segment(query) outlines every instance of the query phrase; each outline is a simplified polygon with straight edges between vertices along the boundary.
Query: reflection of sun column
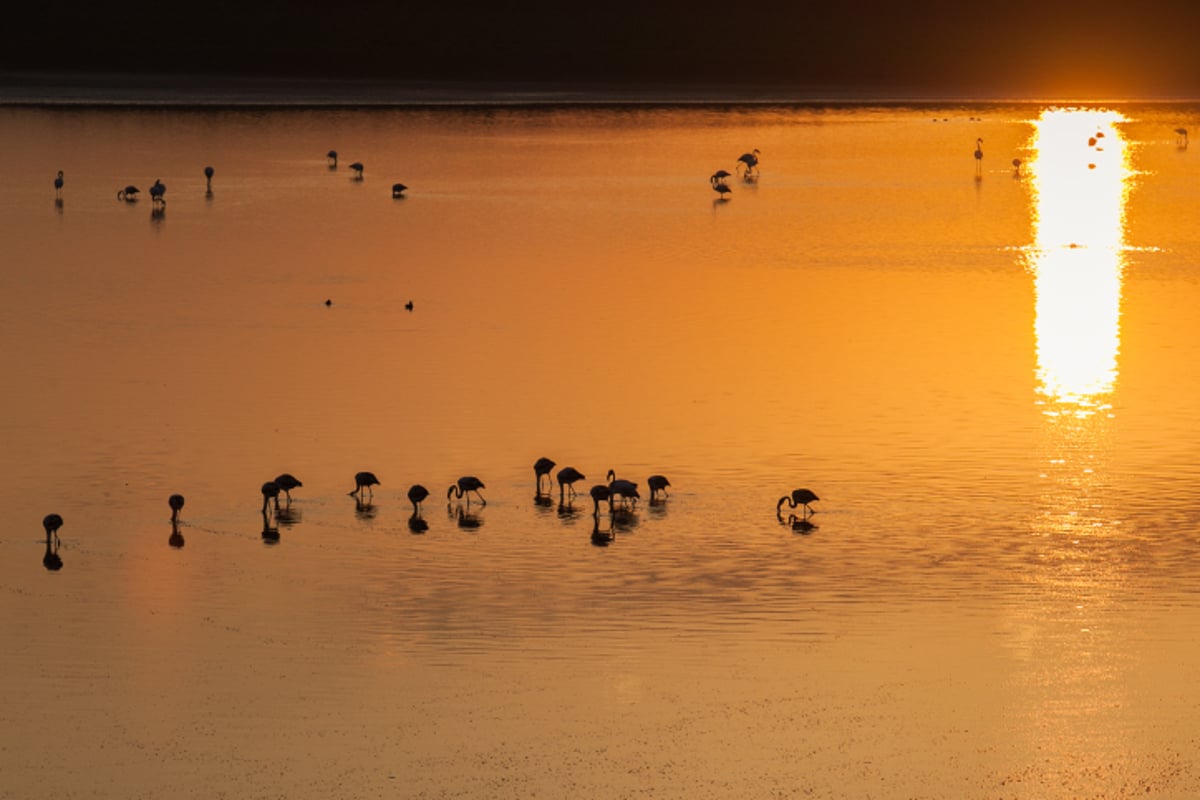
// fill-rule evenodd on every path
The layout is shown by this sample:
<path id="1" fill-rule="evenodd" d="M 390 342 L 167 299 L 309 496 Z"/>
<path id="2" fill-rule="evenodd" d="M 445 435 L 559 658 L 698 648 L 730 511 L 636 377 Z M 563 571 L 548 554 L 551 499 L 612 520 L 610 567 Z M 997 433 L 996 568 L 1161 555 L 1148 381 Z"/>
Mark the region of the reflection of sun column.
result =
<path id="1" fill-rule="evenodd" d="M 1037 300 L 1035 330 L 1037 346 L 1039 390 L 1047 403 L 1047 413 L 1087 417 L 1104 408 L 1116 382 L 1122 261 L 1123 219 L 1126 178 L 1129 174 L 1124 139 L 1113 124 L 1123 119 L 1116 112 L 1047 110 L 1036 123 L 1033 145 L 1036 154 L 1030 168 L 1035 180 L 1035 251 L 1033 267 Z"/>

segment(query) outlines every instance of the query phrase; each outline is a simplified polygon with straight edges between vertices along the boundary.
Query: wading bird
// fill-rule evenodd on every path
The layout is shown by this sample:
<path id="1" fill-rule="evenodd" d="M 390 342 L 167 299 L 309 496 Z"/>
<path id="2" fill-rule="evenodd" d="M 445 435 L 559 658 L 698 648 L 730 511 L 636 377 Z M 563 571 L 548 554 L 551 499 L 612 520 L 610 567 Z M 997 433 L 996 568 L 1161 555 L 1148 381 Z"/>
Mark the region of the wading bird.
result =
<path id="1" fill-rule="evenodd" d="M 745 153 L 738 157 L 737 161 L 739 166 L 737 168 L 742 170 L 744 177 L 748 178 L 758 173 L 758 168 L 760 151 L 757 148 L 750 152 Z"/>
<path id="2" fill-rule="evenodd" d="M 262 484 L 261 491 L 263 498 L 263 504 L 262 509 L 264 516 L 268 513 L 269 504 L 273 501 L 275 511 L 279 512 L 279 505 L 278 496 L 281 488 L 274 481 L 269 481 Z"/>
<path id="3" fill-rule="evenodd" d="M 185 499 L 183 495 L 179 494 L 171 494 L 168 500 L 169 506 L 172 510 L 172 514 L 171 519 L 172 523 L 177 522 L 180 512 L 184 506 Z"/>
<path id="4" fill-rule="evenodd" d="M 64 171 L 59 170 L 55 179 L 54 180 L 54 185 L 56 197 L 60 196 L 64 185 Z"/>
<path id="5" fill-rule="evenodd" d="M 448 501 L 453 493 L 457 499 L 461 499 L 465 495 L 467 496 L 468 506 L 470 502 L 469 492 L 474 492 L 479 499 L 482 505 L 487 505 L 486 501 L 480 493 L 479 490 L 486 487 L 482 481 L 476 477 L 472 476 L 462 476 L 457 480 L 456 484 L 452 484 L 448 489 L 447 494 Z"/>
<path id="6" fill-rule="evenodd" d="M 611 512 L 611 493 L 608 486 L 597 484 L 590 488 L 590 495 L 594 503 L 594 508 L 593 515 L 599 518 L 599 506 L 600 502 L 609 502 Z"/>
<path id="7" fill-rule="evenodd" d="M 1021 173 L 1022 163 L 1021 159 L 1015 157 L 1012 161 L 1012 165 L 1014 169 L 1014 177 L 1020 177 Z"/>
<path id="8" fill-rule="evenodd" d="M 336 168 L 338 161 L 338 154 L 336 150 L 328 150 L 327 157 L 328 161 L 331 168 Z"/>
<path id="9" fill-rule="evenodd" d="M 976 143 L 976 148 L 974 152 L 974 156 L 976 164 L 976 175 L 982 175 L 982 162 L 983 156 L 982 145 L 983 141 L 982 138 L 977 138 Z"/>
<path id="10" fill-rule="evenodd" d="M 155 183 L 151 187 L 149 191 L 153 201 L 161 205 L 165 205 L 165 193 L 166 187 L 160 180 L 156 179 Z"/>
<path id="11" fill-rule="evenodd" d="M 399 198 L 403 197 L 403 193 L 407 190 L 407 186 L 401 183 L 395 183 L 392 187 L 392 198 Z"/>
<path id="12" fill-rule="evenodd" d="M 803 515 L 806 519 L 809 513 L 816 513 L 809 507 L 809 503 L 819 500 L 816 494 L 807 488 L 794 489 L 790 496 L 781 497 L 777 504 L 777 514 L 780 514 L 781 507 L 787 502 L 792 510 L 798 506 L 804 507 Z"/>
<path id="13" fill-rule="evenodd" d="M 646 480 L 651 493 L 650 498 L 651 503 L 655 502 L 657 494 L 660 492 L 667 497 L 666 487 L 670 486 L 669 480 L 663 475 L 652 475 Z"/>
<path id="14" fill-rule="evenodd" d="M 274 481 L 285 494 L 289 503 L 291 503 L 290 490 L 294 488 L 299 488 L 303 486 L 302 482 L 294 476 L 288 473 L 284 473 L 277 476 Z"/>
<path id="15" fill-rule="evenodd" d="M 546 490 L 549 491 L 550 477 L 550 472 L 556 466 L 556 462 L 546 457 L 542 457 L 537 460 L 533 466 L 537 483 L 536 492 L 540 495 L 542 491 L 542 480 L 545 476 L 548 485 Z"/>
<path id="16" fill-rule="evenodd" d="M 619 495 L 623 501 L 632 501 L 633 506 L 636 506 L 636 501 L 641 498 L 635 482 L 622 479 L 617 479 L 614 471 L 610 469 L 607 474 L 606 478 L 609 482 L 608 487 L 610 494 L 609 500 L 611 509 L 613 495 Z"/>
<path id="17" fill-rule="evenodd" d="M 354 478 L 355 482 L 355 489 L 347 494 L 360 496 L 365 488 L 373 497 L 373 491 L 371 487 L 375 485 L 382 485 L 373 472 L 363 471 L 355 474 Z"/>
<path id="18" fill-rule="evenodd" d="M 718 194 L 720 200 L 725 200 L 732 191 L 731 188 L 722 182 L 713 182 L 713 188 Z"/>
<path id="19" fill-rule="evenodd" d="M 350 168 L 356 172 L 356 178 L 361 180 L 363 176 L 364 165 L 360 162 L 355 162 L 350 164 Z"/>
<path id="20" fill-rule="evenodd" d="M 557 472 L 556 478 L 560 488 L 560 503 L 564 502 L 564 492 L 568 490 L 573 498 L 576 494 L 573 486 L 574 483 L 585 478 L 586 476 L 573 467 L 567 466 Z"/>
<path id="21" fill-rule="evenodd" d="M 207 193 L 211 194 L 212 190 L 212 179 L 214 175 L 214 169 L 211 165 L 204 168 L 204 173 L 207 185 L 206 188 Z"/>
<path id="22" fill-rule="evenodd" d="M 1177 138 L 1176 142 L 1178 147 L 1181 149 L 1186 149 L 1188 145 L 1188 129 L 1182 127 L 1176 128 L 1174 132 L 1177 134 Z M 60 172 L 60 178 L 62 173 Z"/>
<path id="23" fill-rule="evenodd" d="M 45 516 L 42 523 L 46 533 L 47 543 L 52 537 L 56 542 L 60 541 L 58 534 L 58 530 L 63 526 L 63 518 L 57 514 L 53 513 Z"/>
<path id="24" fill-rule="evenodd" d="M 135 185 L 129 185 L 117 191 L 117 199 L 129 202 L 135 201 L 140 190 Z"/>
<path id="25" fill-rule="evenodd" d="M 410 487 L 407 493 L 408 500 L 413 504 L 413 516 L 416 517 L 420 515 L 420 510 L 419 506 L 429 495 L 429 491 L 423 486 L 418 484 Z"/>

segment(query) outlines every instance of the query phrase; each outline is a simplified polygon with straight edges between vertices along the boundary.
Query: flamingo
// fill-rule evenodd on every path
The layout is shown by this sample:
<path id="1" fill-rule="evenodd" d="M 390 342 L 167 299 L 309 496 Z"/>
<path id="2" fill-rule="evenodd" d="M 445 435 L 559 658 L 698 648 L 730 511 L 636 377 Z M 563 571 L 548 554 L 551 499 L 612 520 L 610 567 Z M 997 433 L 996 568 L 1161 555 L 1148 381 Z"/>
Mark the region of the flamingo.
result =
<path id="1" fill-rule="evenodd" d="M 336 150 L 328 150 L 327 157 L 329 161 L 329 166 L 336 169 L 338 160 L 338 154 Z"/>
<path id="2" fill-rule="evenodd" d="M 168 500 L 169 506 L 172 510 L 171 520 L 173 524 L 177 522 L 179 514 L 184 505 L 185 499 L 183 495 L 179 494 L 171 494 Z"/>
<path id="3" fill-rule="evenodd" d="M 361 180 L 363 176 L 364 165 L 360 162 L 355 162 L 350 164 L 350 168 L 356 172 L 356 178 Z"/>
<path id="4" fill-rule="evenodd" d="M 574 483 L 585 478 L 586 476 L 573 467 L 567 466 L 557 472 L 556 478 L 560 488 L 560 503 L 564 502 L 564 492 L 569 490 L 572 497 L 574 497 L 576 493 L 573 487 Z"/>
<path id="5" fill-rule="evenodd" d="M 455 494 L 457 499 L 461 499 L 466 494 L 469 505 L 470 501 L 469 493 L 474 492 L 482 504 L 486 506 L 486 501 L 480 493 L 479 490 L 486 487 L 482 481 L 476 477 L 472 476 L 462 476 L 457 480 L 456 484 L 451 485 L 448 489 L 447 494 L 447 499 L 450 499 L 451 494 Z"/>
<path id="6" fill-rule="evenodd" d="M 211 185 L 214 174 L 214 168 L 211 166 L 206 166 L 204 169 L 204 174 L 206 178 L 207 186 L 206 191 L 211 194 L 212 189 Z"/>
<path id="7" fill-rule="evenodd" d="M 1177 144 L 1182 150 L 1188 147 L 1188 129 L 1180 127 L 1174 131 L 1177 135 Z M 60 179 L 62 173 L 60 172 Z"/>
<path id="8" fill-rule="evenodd" d="M 745 178 L 752 174 L 758 172 L 758 167 L 760 151 L 756 148 L 752 152 L 744 153 L 736 160 L 743 170 Z"/>
<path id="9" fill-rule="evenodd" d="M 417 484 L 410 487 L 407 493 L 407 497 L 413 505 L 414 509 L 413 516 L 415 517 L 419 516 L 420 512 L 419 504 L 425 500 L 429 495 L 428 489 L 421 485 Z"/>
<path id="10" fill-rule="evenodd" d="M 411 299 L 405 303 L 405 309 L 411 313 L 414 309 L 414 305 Z"/>
<path id="11" fill-rule="evenodd" d="M 982 162 L 983 156 L 982 145 L 983 141 L 982 138 L 977 138 L 976 143 L 976 148 L 974 152 L 974 156 L 976 163 L 976 174 L 980 175 L 982 171 Z"/>
<path id="12" fill-rule="evenodd" d="M 61 192 L 64 185 L 64 171 L 59 170 L 55 179 L 54 180 L 54 185 L 56 196 L 61 196 Z"/>
<path id="13" fill-rule="evenodd" d="M 651 503 L 655 502 L 657 493 L 661 491 L 664 496 L 667 496 L 666 488 L 670 485 L 669 481 L 664 475 L 652 475 L 646 480 L 651 493 L 650 498 Z"/>
<path id="14" fill-rule="evenodd" d="M 609 502 L 611 507 L 611 492 L 608 486 L 602 484 L 598 484 L 591 487 L 590 491 L 590 495 L 594 503 L 594 517 L 599 517 L 599 503 L 605 501 Z"/>
<path id="15" fill-rule="evenodd" d="M 56 513 L 52 513 L 45 516 L 43 520 L 43 526 L 46 532 L 48 544 L 52 536 L 56 542 L 60 542 L 58 531 L 63 525 L 63 518 Z"/>
<path id="16" fill-rule="evenodd" d="M 784 503 L 788 503 L 790 508 L 795 508 L 798 506 L 803 506 L 805 519 L 809 513 L 816 513 L 809 506 L 810 503 L 819 499 L 815 493 L 808 489 L 803 488 L 793 490 L 790 496 L 781 497 L 777 504 L 777 516 Z"/>
<path id="17" fill-rule="evenodd" d="M 610 469 L 607 474 L 606 478 L 609 482 L 608 486 L 610 493 L 610 507 L 612 502 L 612 495 L 620 495 L 623 500 L 633 500 L 634 505 L 636 505 L 636 500 L 640 498 L 636 483 L 631 481 L 616 478 L 614 471 Z"/>
<path id="18" fill-rule="evenodd" d="M 153 202 L 165 205 L 165 195 L 166 187 L 157 178 L 155 182 L 151 187 L 149 191 Z"/>
<path id="19" fill-rule="evenodd" d="M 377 485 L 381 485 L 381 483 L 373 473 L 368 471 L 363 471 L 355 474 L 355 478 L 356 489 L 348 493 L 350 495 L 361 495 L 364 488 L 373 496 L 372 486 Z"/>
<path id="20" fill-rule="evenodd" d="M 403 197 L 403 193 L 407 190 L 407 186 L 401 183 L 395 183 L 392 187 L 392 198 L 399 198 Z"/>
<path id="21" fill-rule="evenodd" d="M 128 185 L 117 191 L 117 199 L 129 202 L 133 202 L 137 199 L 136 196 L 140 190 L 135 185 Z"/>
<path id="22" fill-rule="evenodd" d="M 556 466 L 556 462 L 546 457 L 540 457 L 535 463 L 533 467 L 537 481 L 537 493 L 541 495 L 541 481 L 544 476 L 549 484 L 550 480 L 550 471 Z"/>
<path id="23" fill-rule="evenodd" d="M 719 199 L 724 200 L 733 191 L 726 184 L 719 182 L 715 182 L 713 185 L 713 189 L 718 193 Z"/>
<path id="24" fill-rule="evenodd" d="M 299 488 L 303 486 L 301 481 L 289 473 L 282 473 L 273 480 L 285 494 L 289 503 L 291 502 L 290 491 L 293 488 Z"/>
<path id="25" fill-rule="evenodd" d="M 276 512 L 280 511 L 278 497 L 280 490 L 279 485 L 273 481 L 268 481 L 263 484 L 261 488 L 261 492 L 263 496 L 263 503 L 262 510 L 265 516 L 268 511 L 268 505 L 273 499 Z"/>

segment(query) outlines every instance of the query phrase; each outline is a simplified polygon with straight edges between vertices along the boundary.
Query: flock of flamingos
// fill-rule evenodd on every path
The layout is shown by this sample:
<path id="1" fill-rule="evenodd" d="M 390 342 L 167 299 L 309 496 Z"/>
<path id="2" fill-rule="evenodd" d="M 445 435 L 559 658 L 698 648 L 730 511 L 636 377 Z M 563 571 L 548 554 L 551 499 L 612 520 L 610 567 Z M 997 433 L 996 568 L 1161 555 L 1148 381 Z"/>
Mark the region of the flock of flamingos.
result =
<path id="1" fill-rule="evenodd" d="M 616 519 L 631 514 L 641 496 L 636 482 L 619 478 L 609 469 L 605 483 L 593 485 L 588 492 L 593 502 L 593 517 L 596 522 L 592 534 L 593 543 L 606 544 L 615 538 L 612 529 L 603 532 L 599 526 L 602 503 L 607 503 L 609 518 Z M 278 524 L 291 502 L 291 490 L 303 487 L 303 483 L 290 473 L 283 473 L 261 485 L 264 541 L 273 542 L 279 539 Z M 548 505 L 554 481 L 558 483 L 560 508 L 567 508 L 577 493 L 573 485 L 587 477 L 573 466 L 566 466 L 550 476 L 557 463 L 543 456 L 535 462 L 536 500 Z M 800 488 L 780 498 L 776 507 L 777 519 L 798 532 L 810 532 L 815 526 L 808 517 L 815 512 L 808 504 L 819 499 L 810 489 Z M 43 518 L 46 548 L 43 564 L 49 570 L 60 570 L 64 564 L 57 550 L 61 542 L 58 531 L 65 524 L 61 515 L 52 512 Z M 488 503 L 479 490 L 486 488 L 482 480 L 474 476 L 462 476 L 449 486 L 446 493 L 448 503 L 465 500 L 469 507 L 473 496 L 482 506 Z M 412 532 L 423 533 L 428 528 L 422 517 L 421 505 L 431 494 L 422 484 L 414 484 L 407 490 L 407 498 L 414 508 L 408 524 Z M 360 511 L 369 508 L 366 498 L 373 497 L 373 487 L 382 484 L 373 472 L 361 471 L 354 475 L 355 488 L 347 494 L 354 497 Z M 179 516 L 185 504 L 183 494 L 173 494 L 167 499 L 171 512 L 172 534 L 169 541 L 172 546 L 183 547 L 183 538 L 178 529 Z M 669 479 L 656 473 L 647 479 L 651 504 L 661 503 L 668 495 Z M 791 513 L 784 521 L 783 508 L 786 504 L 791 509 L 802 508 L 801 517 Z M 280 494 L 285 496 L 286 507 L 280 504 Z"/>

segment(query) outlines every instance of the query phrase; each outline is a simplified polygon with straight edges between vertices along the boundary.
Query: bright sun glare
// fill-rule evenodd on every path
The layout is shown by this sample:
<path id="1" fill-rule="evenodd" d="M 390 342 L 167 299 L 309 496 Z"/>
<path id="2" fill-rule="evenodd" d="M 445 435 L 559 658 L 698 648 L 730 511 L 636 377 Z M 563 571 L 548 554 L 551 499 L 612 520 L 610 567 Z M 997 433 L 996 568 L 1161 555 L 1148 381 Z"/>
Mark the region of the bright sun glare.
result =
<path id="1" fill-rule="evenodd" d="M 1028 169 L 1033 178 L 1035 243 L 1032 267 L 1035 279 L 1036 305 L 1035 329 L 1040 392 L 1055 405 L 1052 412 L 1089 416 L 1104 405 L 1116 382 L 1124 231 L 1124 208 L 1130 171 L 1126 143 L 1118 124 L 1125 119 L 1117 112 L 1100 110 L 1048 109 L 1037 119 L 1032 144 L 1034 154 Z"/>

